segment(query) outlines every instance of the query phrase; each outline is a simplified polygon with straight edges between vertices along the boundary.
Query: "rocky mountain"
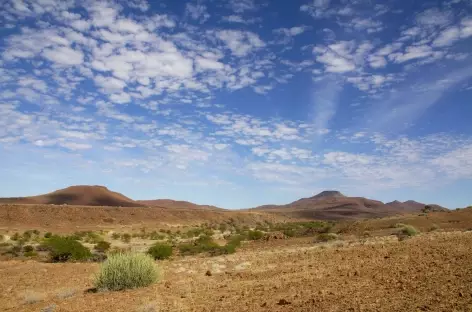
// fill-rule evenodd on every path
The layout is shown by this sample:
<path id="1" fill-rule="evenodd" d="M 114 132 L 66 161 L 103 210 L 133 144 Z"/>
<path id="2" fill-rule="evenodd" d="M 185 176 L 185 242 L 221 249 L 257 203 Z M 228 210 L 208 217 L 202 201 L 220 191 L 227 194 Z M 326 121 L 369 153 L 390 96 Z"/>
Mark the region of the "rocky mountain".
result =
<path id="1" fill-rule="evenodd" d="M 145 206 L 119 193 L 111 191 L 103 186 L 76 185 L 78 186 L 72 186 L 49 193 L 41 195 L 27 197 L 7 198 L 0 198 L 0 203 L 25 204 L 46 204 L 63 205 L 96 206 L 110 206 L 133 207 Z"/>
<path id="2" fill-rule="evenodd" d="M 329 191 L 324 191 L 314 196 L 308 198 L 304 198 L 285 205 L 267 205 L 254 208 L 259 211 L 266 211 L 296 218 L 319 219 L 335 220 L 340 219 L 375 218 L 399 214 L 421 212 L 425 205 L 414 201 L 401 202 L 396 201 L 385 204 L 381 201 L 359 197 L 351 197 L 345 196 L 338 191 L 331 190 Z M 438 206 L 437 210 L 446 209 Z"/>

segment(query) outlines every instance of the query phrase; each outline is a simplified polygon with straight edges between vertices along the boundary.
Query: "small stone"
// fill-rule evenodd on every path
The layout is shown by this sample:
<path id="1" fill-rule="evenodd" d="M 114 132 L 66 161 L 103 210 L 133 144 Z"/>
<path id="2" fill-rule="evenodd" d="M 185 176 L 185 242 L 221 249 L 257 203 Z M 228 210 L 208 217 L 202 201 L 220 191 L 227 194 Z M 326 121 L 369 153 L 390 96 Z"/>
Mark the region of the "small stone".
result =
<path id="1" fill-rule="evenodd" d="M 267 305 L 267 303 L 265 301 L 262 305 L 261 303 L 261 307 L 266 307 Z"/>
<path id="2" fill-rule="evenodd" d="M 212 274 L 210 270 L 207 270 L 205 274 L 207 276 L 212 276 Z"/>
<path id="3" fill-rule="evenodd" d="M 277 304 L 280 305 L 288 305 L 292 303 L 284 299 L 280 299 Z"/>

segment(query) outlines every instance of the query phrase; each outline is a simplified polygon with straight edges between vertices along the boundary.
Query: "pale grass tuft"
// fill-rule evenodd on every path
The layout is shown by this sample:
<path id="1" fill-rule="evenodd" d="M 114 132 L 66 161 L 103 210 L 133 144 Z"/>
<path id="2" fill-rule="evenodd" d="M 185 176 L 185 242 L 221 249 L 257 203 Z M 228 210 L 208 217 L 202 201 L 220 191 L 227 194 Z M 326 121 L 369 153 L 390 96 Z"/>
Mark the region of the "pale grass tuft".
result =
<path id="1" fill-rule="evenodd" d="M 45 296 L 43 293 L 41 293 L 33 291 L 28 291 L 24 294 L 23 301 L 26 304 L 33 304 L 44 300 Z"/>
<path id="2" fill-rule="evenodd" d="M 142 305 L 137 308 L 136 312 L 157 312 L 159 311 L 157 302 L 150 302 Z"/>
<path id="3" fill-rule="evenodd" d="M 74 296 L 76 293 L 77 292 L 76 289 L 73 289 L 70 288 L 66 289 L 61 289 L 61 290 L 57 292 L 56 296 L 60 299 L 66 299 Z"/>
<path id="4" fill-rule="evenodd" d="M 119 253 L 117 254 L 110 254 L 108 258 L 100 267 L 100 271 L 96 276 L 95 285 L 98 290 L 119 290 L 130 289 L 149 286 L 158 280 L 159 275 L 153 258 L 148 255 L 140 253 Z"/>

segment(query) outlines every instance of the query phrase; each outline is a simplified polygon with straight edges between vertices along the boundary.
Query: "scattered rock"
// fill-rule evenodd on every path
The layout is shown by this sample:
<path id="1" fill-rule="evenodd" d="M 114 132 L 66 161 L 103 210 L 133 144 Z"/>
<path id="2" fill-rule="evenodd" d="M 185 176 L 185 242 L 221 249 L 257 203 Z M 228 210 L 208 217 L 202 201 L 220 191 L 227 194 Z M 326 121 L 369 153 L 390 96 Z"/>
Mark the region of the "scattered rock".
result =
<path id="1" fill-rule="evenodd" d="M 261 303 L 261 307 L 266 307 L 267 305 L 267 303 L 265 301 L 262 305 Z"/>
<path id="2" fill-rule="evenodd" d="M 205 274 L 207 276 L 212 276 L 212 274 L 210 270 L 207 270 Z"/>
<path id="3" fill-rule="evenodd" d="M 54 312 L 56 308 L 56 304 L 53 304 L 49 306 L 42 309 L 41 312 Z"/>
<path id="4" fill-rule="evenodd" d="M 287 238 L 285 234 L 281 232 L 273 232 L 269 233 L 266 233 L 263 237 L 264 240 L 267 241 L 276 240 L 285 239 Z"/>
<path id="5" fill-rule="evenodd" d="M 280 305 L 288 305 L 292 303 L 284 299 L 280 299 L 277 304 Z"/>

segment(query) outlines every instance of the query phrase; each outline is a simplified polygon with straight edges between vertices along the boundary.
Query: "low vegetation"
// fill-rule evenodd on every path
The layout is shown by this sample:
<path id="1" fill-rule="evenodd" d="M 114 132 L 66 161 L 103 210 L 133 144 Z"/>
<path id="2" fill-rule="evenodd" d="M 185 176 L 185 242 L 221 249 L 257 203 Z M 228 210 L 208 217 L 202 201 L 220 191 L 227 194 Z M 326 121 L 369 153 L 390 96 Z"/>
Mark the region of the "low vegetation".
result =
<path id="1" fill-rule="evenodd" d="M 400 233 L 402 235 L 410 237 L 419 234 L 419 231 L 414 227 L 410 225 L 405 225 L 401 228 Z"/>
<path id="2" fill-rule="evenodd" d="M 165 244 L 160 243 L 156 243 L 148 249 L 147 253 L 151 256 L 156 260 L 162 260 L 167 259 L 171 257 L 173 252 L 172 246 Z"/>
<path id="3" fill-rule="evenodd" d="M 84 246 L 79 242 L 69 237 L 56 236 L 52 236 L 43 243 L 43 247 L 50 252 L 50 261 L 55 262 L 79 261 L 83 261 L 91 258 L 92 255 L 89 249 Z"/>
<path id="4" fill-rule="evenodd" d="M 152 257 L 146 254 L 134 253 L 118 253 L 116 254 L 111 254 L 105 262 L 101 264 L 100 269 L 95 280 L 95 287 L 100 290 L 107 290 L 116 291 L 149 286 L 157 281 L 159 276 L 154 260 Z"/>
<path id="5" fill-rule="evenodd" d="M 111 245 L 109 242 L 104 241 L 100 241 L 95 245 L 94 249 L 99 252 L 103 252 L 102 253 L 106 252 L 110 249 Z"/>
<path id="6" fill-rule="evenodd" d="M 338 239 L 338 235 L 334 233 L 320 233 L 317 237 L 317 241 L 320 242 L 326 242 Z"/>

